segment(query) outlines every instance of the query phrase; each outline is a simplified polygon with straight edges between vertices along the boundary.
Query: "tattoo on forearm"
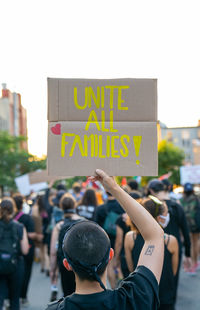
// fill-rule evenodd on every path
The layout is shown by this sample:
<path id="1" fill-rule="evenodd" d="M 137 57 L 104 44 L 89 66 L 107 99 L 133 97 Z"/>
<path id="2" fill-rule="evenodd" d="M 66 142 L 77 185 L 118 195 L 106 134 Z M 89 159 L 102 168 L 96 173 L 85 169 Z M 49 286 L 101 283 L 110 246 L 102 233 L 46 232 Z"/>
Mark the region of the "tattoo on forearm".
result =
<path id="1" fill-rule="evenodd" d="M 153 245 L 149 245 L 146 251 L 145 250 L 145 255 L 147 255 L 151 256 L 154 250 L 155 246 Z"/>

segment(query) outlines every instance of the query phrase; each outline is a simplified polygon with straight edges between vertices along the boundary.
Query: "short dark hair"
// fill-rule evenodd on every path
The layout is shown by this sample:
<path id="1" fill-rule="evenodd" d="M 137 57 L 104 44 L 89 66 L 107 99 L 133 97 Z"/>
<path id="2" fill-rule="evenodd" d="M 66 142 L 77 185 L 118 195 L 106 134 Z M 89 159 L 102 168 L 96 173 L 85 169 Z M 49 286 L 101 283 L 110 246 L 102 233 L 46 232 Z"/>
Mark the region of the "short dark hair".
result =
<path id="1" fill-rule="evenodd" d="M 14 196 L 13 194 L 13 198 L 16 204 L 17 210 L 20 211 L 23 207 L 23 196 L 19 194 L 15 194 Z"/>
<path id="2" fill-rule="evenodd" d="M 66 257 L 69 257 L 72 262 L 80 262 L 87 265 L 92 266 L 97 266 L 104 258 L 106 254 L 110 248 L 110 240 L 108 236 L 104 230 L 99 225 L 94 222 L 90 221 L 81 221 L 75 224 L 66 234 L 64 238 L 63 245 L 63 251 Z M 94 277 L 85 271 L 80 268 L 76 268 L 75 272 L 81 280 L 85 280 L 94 281 Z M 97 274 L 100 276 L 103 274 L 108 264 L 104 264 L 101 268 L 97 270 Z"/>
<path id="3" fill-rule="evenodd" d="M 130 190 L 138 190 L 138 184 L 136 180 L 132 180 L 128 182 L 128 186 L 132 189 Z"/>

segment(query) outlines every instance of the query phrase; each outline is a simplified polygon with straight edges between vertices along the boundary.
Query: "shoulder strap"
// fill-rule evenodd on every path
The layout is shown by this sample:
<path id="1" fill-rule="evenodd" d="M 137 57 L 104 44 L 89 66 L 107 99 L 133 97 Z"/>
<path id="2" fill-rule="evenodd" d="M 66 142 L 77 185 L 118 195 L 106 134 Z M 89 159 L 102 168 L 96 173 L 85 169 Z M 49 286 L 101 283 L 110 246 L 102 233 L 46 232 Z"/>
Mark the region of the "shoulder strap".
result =
<path id="1" fill-rule="evenodd" d="M 61 310 L 64 310 L 64 303 L 65 299 L 64 297 L 60 299 L 59 300 L 48 303 L 46 310 L 59 310 L 57 309 Z"/>
<path id="2" fill-rule="evenodd" d="M 170 235 L 164 234 L 164 240 L 166 247 L 168 247 L 170 239 Z M 166 240 L 167 237 L 167 242 Z M 166 242 L 165 243 L 165 241 L 166 241 Z"/>
<path id="3" fill-rule="evenodd" d="M 22 211 L 20 212 L 16 215 L 14 219 L 17 221 L 19 220 L 24 213 Z"/>

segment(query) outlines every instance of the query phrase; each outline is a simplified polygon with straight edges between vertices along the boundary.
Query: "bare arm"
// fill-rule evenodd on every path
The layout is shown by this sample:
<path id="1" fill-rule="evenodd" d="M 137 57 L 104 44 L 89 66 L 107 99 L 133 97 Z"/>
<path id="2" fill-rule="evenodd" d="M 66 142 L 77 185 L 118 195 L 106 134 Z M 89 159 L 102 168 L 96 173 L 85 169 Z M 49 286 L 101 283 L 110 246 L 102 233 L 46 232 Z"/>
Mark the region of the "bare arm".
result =
<path id="1" fill-rule="evenodd" d="M 20 245 L 22 254 L 24 254 L 24 255 L 28 254 L 29 249 L 29 245 L 28 241 L 27 232 L 24 226 L 23 231 L 23 236 L 21 242 L 20 240 Z"/>
<path id="2" fill-rule="evenodd" d="M 177 240 L 174 236 L 170 235 L 170 241 L 168 247 L 169 250 L 172 254 L 172 266 L 174 277 L 176 274 L 178 269 L 179 255 L 179 248 Z"/>
<path id="3" fill-rule="evenodd" d="M 132 256 L 132 250 L 134 246 L 133 234 L 132 230 L 131 232 L 128 232 L 125 237 L 124 247 L 125 249 L 125 255 L 127 264 L 129 271 L 129 272 L 133 272 L 134 268 L 134 266 Z"/>
<path id="4" fill-rule="evenodd" d="M 60 223 L 62 222 L 60 222 L 54 227 L 51 238 L 50 251 L 50 273 L 51 281 L 52 283 L 57 280 L 57 247 L 56 247 L 58 240 L 60 228 Z"/>
<path id="5" fill-rule="evenodd" d="M 138 265 L 142 265 L 148 268 L 152 271 L 156 278 L 159 284 L 163 264 L 164 248 L 164 233 L 159 225 L 153 218 L 148 211 L 145 210 L 141 205 L 122 189 L 118 186 L 113 177 L 110 177 L 103 171 L 97 168 L 96 173 L 96 177 L 91 177 L 94 181 L 99 180 L 103 184 L 107 191 L 111 193 L 117 200 L 130 217 L 130 219 L 134 222 L 141 234 L 145 242 L 144 246 L 140 255 Z"/>
<path id="6" fill-rule="evenodd" d="M 120 253 L 122 248 L 123 242 L 123 231 L 117 224 L 116 226 L 116 234 L 115 247 L 114 251 L 115 249 L 115 257 L 116 267 L 119 267 L 120 265 Z"/>
<path id="7" fill-rule="evenodd" d="M 34 232 L 29 232 L 31 233 L 26 233 L 28 234 L 28 238 L 33 239 L 31 240 L 36 240 L 37 238 L 37 234 Z"/>

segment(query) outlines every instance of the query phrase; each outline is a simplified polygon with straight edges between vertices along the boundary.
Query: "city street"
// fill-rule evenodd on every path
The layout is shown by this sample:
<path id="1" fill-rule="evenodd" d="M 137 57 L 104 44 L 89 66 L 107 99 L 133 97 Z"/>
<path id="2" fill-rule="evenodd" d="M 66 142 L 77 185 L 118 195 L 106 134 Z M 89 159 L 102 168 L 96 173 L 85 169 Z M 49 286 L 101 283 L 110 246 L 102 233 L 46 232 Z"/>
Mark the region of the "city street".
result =
<path id="1" fill-rule="evenodd" d="M 188 275 L 183 272 L 181 272 L 179 289 L 178 294 L 178 298 L 176 310 L 199 310 L 200 300 L 200 272 L 199 270 L 197 276 L 192 276 L 194 277 Z M 29 291 L 29 296 L 30 306 L 26 309 L 35 310 L 40 310 L 45 309 L 50 297 L 51 292 L 50 291 L 50 282 L 48 277 L 44 273 L 40 273 L 40 265 L 35 263 L 33 271 L 33 275 L 31 281 Z M 61 295 L 61 288 L 59 291 L 59 298 Z"/>

